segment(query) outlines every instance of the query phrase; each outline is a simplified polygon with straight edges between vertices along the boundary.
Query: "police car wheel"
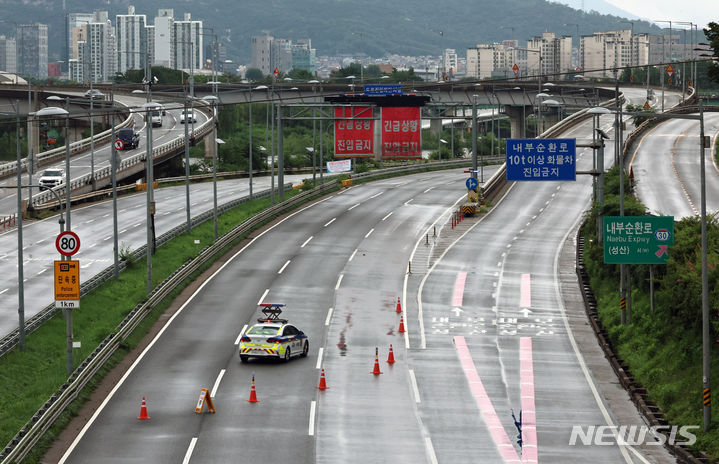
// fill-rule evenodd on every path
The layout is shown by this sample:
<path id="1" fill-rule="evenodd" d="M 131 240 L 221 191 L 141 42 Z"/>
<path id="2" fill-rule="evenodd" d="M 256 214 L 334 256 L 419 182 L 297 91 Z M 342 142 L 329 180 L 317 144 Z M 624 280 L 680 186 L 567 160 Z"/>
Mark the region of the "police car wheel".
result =
<path id="1" fill-rule="evenodd" d="M 300 356 L 304 358 L 308 356 L 309 347 L 309 343 L 307 341 L 304 343 L 303 350 Z"/>
<path id="2" fill-rule="evenodd" d="M 288 362 L 290 360 L 291 356 L 291 349 L 289 348 L 287 348 L 285 353 L 284 360 L 286 362 Z"/>
<path id="3" fill-rule="evenodd" d="M 241 362 L 246 363 L 248 362 L 249 357 L 245 355 L 240 355 L 240 358 Z"/>

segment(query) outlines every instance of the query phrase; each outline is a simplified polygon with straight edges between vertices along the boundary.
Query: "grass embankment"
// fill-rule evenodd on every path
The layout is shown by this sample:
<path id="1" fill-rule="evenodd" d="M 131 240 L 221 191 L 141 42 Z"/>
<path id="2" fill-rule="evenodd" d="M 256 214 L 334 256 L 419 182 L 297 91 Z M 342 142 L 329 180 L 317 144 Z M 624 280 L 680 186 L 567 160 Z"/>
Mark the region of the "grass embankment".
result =
<path id="1" fill-rule="evenodd" d="M 14 350 L 0 359 L 0 443 L 3 448 L 42 405 L 67 380 L 65 320 L 61 314 L 57 314 L 40 328 L 27 336 L 25 351 Z M 82 347 L 73 351 L 75 368 L 106 338 L 138 303 L 146 300 L 147 275 L 144 259 L 140 259 L 121 273 L 118 280 L 110 280 L 81 299 L 80 309 L 73 312 L 74 340 L 82 342 Z M 80 396 L 55 424 L 45 439 L 26 462 L 34 462 L 42 457 L 44 451 L 81 407 L 104 374 L 120 362 L 131 349 L 136 346 L 157 319 L 169 306 L 174 298 L 194 279 L 212 263 L 207 263 L 157 306 L 126 341 Z M 208 221 L 192 229 L 191 234 L 179 236 L 158 249 L 153 259 L 153 285 L 157 285 L 184 263 L 193 258 L 206 246 L 213 243 L 213 221 Z M 224 234 L 241 222 L 270 206 L 269 198 L 246 203 L 218 216 L 218 233 Z M 245 237 L 242 237 L 216 255 L 220 256 Z M 299 191 L 293 189 L 285 193 L 288 198 Z"/>
<path id="2" fill-rule="evenodd" d="M 675 238 L 667 265 L 654 265 L 655 283 L 654 310 L 650 310 L 649 283 L 649 265 L 630 265 L 632 283 L 631 298 L 631 324 L 622 325 L 620 320 L 619 297 L 619 266 L 603 264 L 603 250 L 596 238 L 597 215 L 619 216 L 618 172 L 615 168 L 607 178 L 607 198 L 603 210 L 594 209 L 582 229 L 585 240 L 585 264 L 591 279 L 591 286 L 597 298 L 599 318 L 609 336 L 616 353 L 629 367 L 633 377 L 648 390 L 649 399 L 659 405 L 672 425 L 703 425 L 702 388 L 702 361 L 701 246 L 701 230 L 699 218 L 687 218 L 674 223 Z M 708 219 L 708 265 L 711 336 L 711 370 L 715 386 L 719 380 L 719 223 L 714 215 Z M 719 395 L 715 395 L 712 410 L 713 425 L 707 433 L 696 431 L 697 443 L 693 448 L 706 451 L 714 461 L 719 461 Z M 625 216 L 646 215 L 644 207 L 629 192 L 625 198 Z"/>

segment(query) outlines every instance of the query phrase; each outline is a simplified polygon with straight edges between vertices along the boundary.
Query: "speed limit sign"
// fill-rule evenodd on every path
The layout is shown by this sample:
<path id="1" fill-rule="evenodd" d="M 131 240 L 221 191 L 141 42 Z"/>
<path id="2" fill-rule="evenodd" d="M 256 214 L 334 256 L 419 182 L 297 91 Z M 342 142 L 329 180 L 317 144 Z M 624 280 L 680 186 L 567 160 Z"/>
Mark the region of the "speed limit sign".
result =
<path id="1" fill-rule="evenodd" d="M 57 235 L 56 242 L 56 248 L 58 252 L 62 255 L 67 256 L 71 256 L 75 254 L 79 251 L 80 247 L 80 240 L 77 234 L 71 231 L 65 231 Z"/>
<path id="2" fill-rule="evenodd" d="M 124 144 L 124 142 L 120 139 L 116 139 L 114 142 L 114 148 L 117 150 L 123 150 Z"/>

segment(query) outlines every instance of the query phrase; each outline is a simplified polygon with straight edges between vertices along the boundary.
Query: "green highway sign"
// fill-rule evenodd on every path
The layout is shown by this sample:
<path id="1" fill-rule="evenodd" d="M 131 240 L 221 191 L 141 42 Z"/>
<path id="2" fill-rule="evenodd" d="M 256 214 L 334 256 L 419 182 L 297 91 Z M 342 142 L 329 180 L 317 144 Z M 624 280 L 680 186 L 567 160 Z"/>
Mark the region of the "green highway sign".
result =
<path id="1" fill-rule="evenodd" d="M 604 264 L 665 264 L 669 257 L 668 247 L 674 243 L 674 216 L 604 216 L 603 221 Z"/>

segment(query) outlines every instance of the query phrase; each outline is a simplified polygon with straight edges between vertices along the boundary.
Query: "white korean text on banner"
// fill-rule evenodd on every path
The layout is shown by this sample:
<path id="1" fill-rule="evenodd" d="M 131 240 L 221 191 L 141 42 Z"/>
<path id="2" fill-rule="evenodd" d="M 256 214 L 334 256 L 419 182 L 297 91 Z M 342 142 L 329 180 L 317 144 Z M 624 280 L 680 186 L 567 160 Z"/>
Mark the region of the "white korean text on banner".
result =
<path id="1" fill-rule="evenodd" d="M 417 159 L 421 158 L 421 138 L 420 107 L 382 107 L 382 158 L 389 159 Z"/>
<path id="2" fill-rule="evenodd" d="M 335 161 L 331 161 L 327 162 L 327 173 L 347 172 L 351 171 L 351 162 L 350 158 L 345 160 Z"/>
<path id="3" fill-rule="evenodd" d="M 373 111 L 371 107 L 364 107 L 355 106 L 351 107 L 338 107 L 334 108 L 334 114 L 336 118 L 355 118 L 353 119 L 341 119 L 335 120 L 335 157 L 339 158 L 346 157 L 368 157 L 374 155 L 374 149 L 373 144 L 374 136 Z"/>

